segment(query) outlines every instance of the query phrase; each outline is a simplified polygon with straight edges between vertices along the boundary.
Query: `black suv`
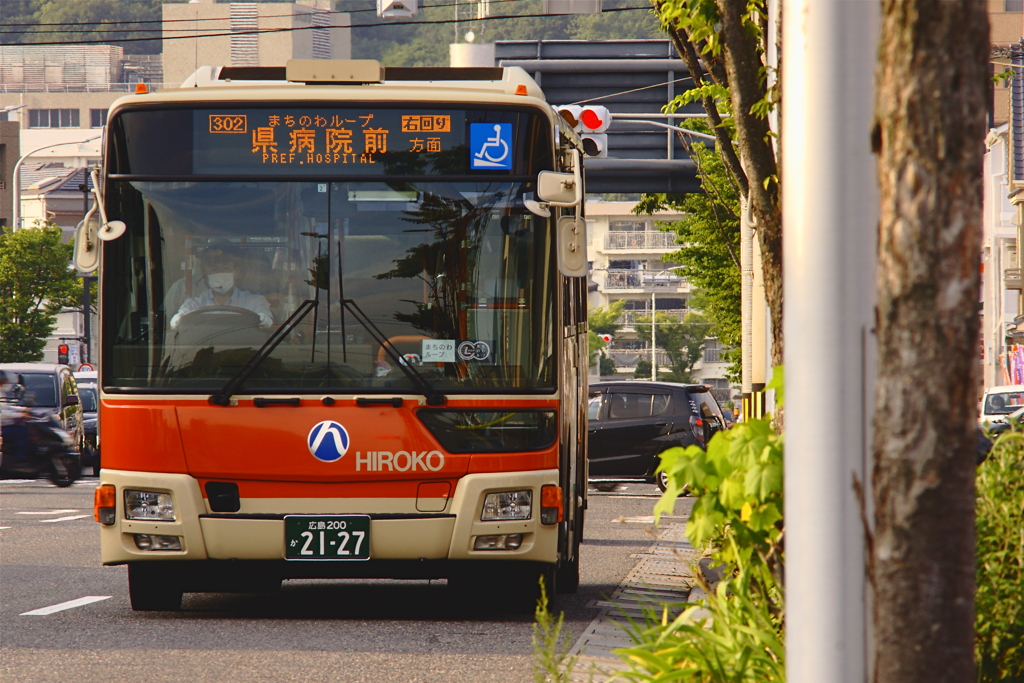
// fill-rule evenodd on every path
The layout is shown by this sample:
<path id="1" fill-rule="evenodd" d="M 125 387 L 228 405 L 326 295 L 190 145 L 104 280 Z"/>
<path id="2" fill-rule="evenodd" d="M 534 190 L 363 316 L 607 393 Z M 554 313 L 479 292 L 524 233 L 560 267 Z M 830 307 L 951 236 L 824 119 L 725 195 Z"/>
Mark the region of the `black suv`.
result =
<path id="1" fill-rule="evenodd" d="M 729 426 L 709 387 L 703 385 L 642 381 L 610 381 L 591 385 L 588 416 L 588 449 L 589 473 L 592 478 L 639 477 L 654 479 L 654 472 L 660 463 L 659 454 L 671 447 L 695 445 L 704 448 L 714 433 Z M 656 482 L 664 491 L 666 481 L 663 475 L 656 478 Z"/>

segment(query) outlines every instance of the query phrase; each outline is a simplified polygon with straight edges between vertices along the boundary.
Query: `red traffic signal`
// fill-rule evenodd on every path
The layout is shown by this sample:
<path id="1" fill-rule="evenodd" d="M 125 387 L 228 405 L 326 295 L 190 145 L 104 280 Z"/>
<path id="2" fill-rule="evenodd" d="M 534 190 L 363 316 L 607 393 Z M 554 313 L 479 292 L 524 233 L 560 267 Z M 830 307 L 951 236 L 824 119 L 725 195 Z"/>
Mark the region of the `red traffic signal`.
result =
<path id="1" fill-rule="evenodd" d="M 581 133 L 602 133 L 606 131 L 612 120 L 612 115 L 606 107 L 602 106 L 588 106 L 582 108 L 578 118 L 581 124 Z"/>
<path id="2" fill-rule="evenodd" d="M 58 364 L 64 364 L 68 363 L 69 355 L 69 348 L 67 344 L 61 344 L 57 347 L 58 357 Z"/>
<path id="3" fill-rule="evenodd" d="M 587 156 L 603 158 L 607 156 L 608 141 L 606 131 L 612 122 L 613 116 L 606 106 L 594 105 L 581 106 L 576 105 L 565 105 L 556 108 L 558 113 L 573 129 L 581 137 L 584 152 Z"/>

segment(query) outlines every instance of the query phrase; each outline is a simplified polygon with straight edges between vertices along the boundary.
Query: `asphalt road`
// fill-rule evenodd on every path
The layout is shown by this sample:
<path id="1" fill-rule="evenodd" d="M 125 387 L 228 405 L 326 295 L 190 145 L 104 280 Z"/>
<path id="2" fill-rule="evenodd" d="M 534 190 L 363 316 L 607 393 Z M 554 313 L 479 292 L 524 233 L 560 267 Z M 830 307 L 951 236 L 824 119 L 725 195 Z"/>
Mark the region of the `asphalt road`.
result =
<path id="1" fill-rule="evenodd" d="M 485 606 L 458 604 L 443 582 L 409 581 L 287 581 L 277 594 L 186 594 L 181 612 L 133 613 L 128 602 L 126 568 L 100 566 L 98 527 L 92 519 L 92 500 L 96 479 L 86 479 L 65 490 L 42 482 L 0 480 L 0 678 L 6 683 L 60 681 L 113 683 L 138 680 L 242 683 L 250 681 L 347 681 L 428 682 L 532 681 L 532 617 L 490 614 Z M 591 491 L 582 553 L 581 584 L 578 594 L 559 596 L 554 608 L 563 612 L 570 642 L 574 641 L 598 612 L 593 602 L 612 592 L 637 561 L 629 556 L 652 545 L 649 517 L 659 492 L 652 484 L 626 483 L 613 492 Z M 23 614 L 66 602 L 91 597 L 100 599 L 49 614 Z M 677 505 L 677 515 L 690 508 L 685 503 Z"/>

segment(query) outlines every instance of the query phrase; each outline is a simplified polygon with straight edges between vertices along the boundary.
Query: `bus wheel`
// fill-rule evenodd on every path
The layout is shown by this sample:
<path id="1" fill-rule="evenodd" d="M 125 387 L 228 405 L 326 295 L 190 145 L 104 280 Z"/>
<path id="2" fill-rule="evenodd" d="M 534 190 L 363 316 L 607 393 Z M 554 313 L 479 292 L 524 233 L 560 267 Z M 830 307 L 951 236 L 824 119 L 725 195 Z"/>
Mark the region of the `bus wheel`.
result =
<path id="1" fill-rule="evenodd" d="M 580 567 L 579 552 L 577 547 L 577 553 L 573 560 L 564 562 L 558 567 L 556 579 L 556 584 L 557 592 L 561 594 L 567 594 L 576 593 L 579 587 L 580 575 Z"/>
<path id="2" fill-rule="evenodd" d="M 129 595 L 132 609 L 136 611 L 175 611 L 180 609 L 183 593 L 180 583 L 174 573 L 162 562 L 128 563 Z"/>

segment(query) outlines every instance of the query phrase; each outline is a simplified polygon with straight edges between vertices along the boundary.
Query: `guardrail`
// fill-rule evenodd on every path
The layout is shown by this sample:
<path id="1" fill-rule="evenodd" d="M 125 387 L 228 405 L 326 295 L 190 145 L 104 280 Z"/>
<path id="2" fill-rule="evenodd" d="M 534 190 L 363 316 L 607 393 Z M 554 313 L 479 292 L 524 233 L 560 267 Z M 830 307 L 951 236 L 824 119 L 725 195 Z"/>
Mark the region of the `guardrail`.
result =
<path id="1" fill-rule="evenodd" d="M 687 279 L 669 271 L 625 270 L 606 270 L 604 289 L 645 289 L 649 291 L 653 289 L 663 289 L 674 290 L 687 284 Z"/>
<path id="2" fill-rule="evenodd" d="M 605 250 L 624 250 L 673 249 L 677 246 L 676 233 L 646 231 L 642 232 L 638 231 L 624 232 L 608 232 L 605 236 Z"/>
<path id="3" fill-rule="evenodd" d="M 604 351 L 615 363 L 617 367 L 635 367 L 638 361 L 643 360 L 649 362 L 651 357 L 651 350 L 649 349 L 605 349 Z M 670 362 L 668 355 L 664 350 L 658 348 L 656 357 L 659 367 L 664 367 L 669 366 Z"/>
<path id="4" fill-rule="evenodd" d="M 616 323 L 628 328 L 634 327 L 638 318 L 647 318 L 647 323 L 646 329 L 649 330 L 650 316 L 650 311 L 640 310 L 626 310 L 616 319 Z M 688 309 L 658 309 L 657 313 L 669 316 L 681 323 L 688 312 Z M 644 323 L 640 323 L 642 327 Z"/>
<path id="5" fill-rule="evenodd" d="M 0 83 L 0 94 L 27 93 L 135 93 L 136 83 L 92 83 L 74 84 L 52 83 Z M 161 89 L 176 88 L 181 84 L 173 83 L 145 83 L 150 91 Z"/>

